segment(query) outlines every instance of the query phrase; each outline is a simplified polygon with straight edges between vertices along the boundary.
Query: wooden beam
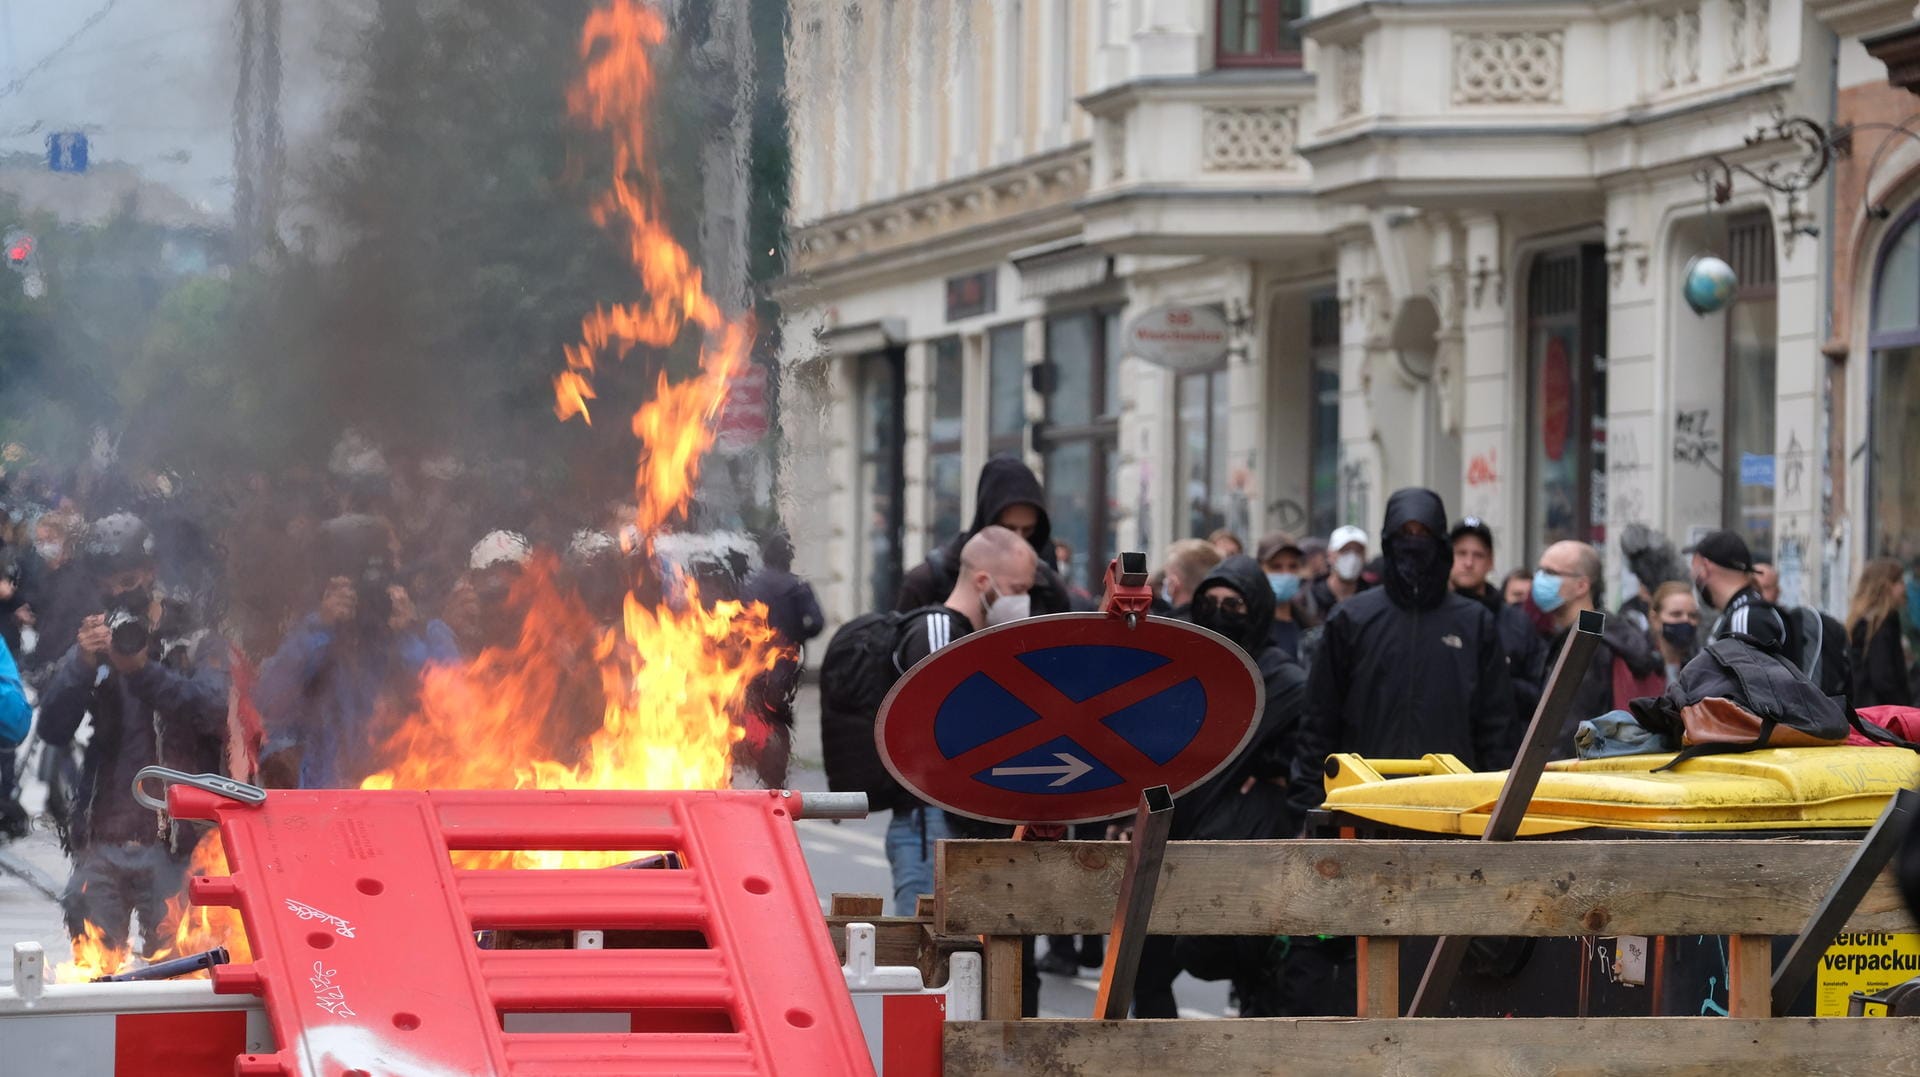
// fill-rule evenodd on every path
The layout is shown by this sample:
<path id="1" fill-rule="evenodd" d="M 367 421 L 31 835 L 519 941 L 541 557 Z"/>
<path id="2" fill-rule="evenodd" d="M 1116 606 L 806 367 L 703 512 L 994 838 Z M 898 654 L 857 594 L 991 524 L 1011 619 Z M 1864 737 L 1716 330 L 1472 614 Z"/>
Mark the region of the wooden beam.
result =
<path id="1" fill-rule="evenodd" d="M 944 1026 L 945 1077 L 1163 1077 L 1167 1074 L 1291 1075 L 1384 1074 L 1421 1075 L 1574 1072 L 1591 1075 L 1668 1075 L 1758 1077 L 1906 1072 L 1920 1037 L 1920 1018 L 1635 1018 L 1566 1019 L 1302 1019 L 1282 1018 L 1209 1021 L 1130 1021 L 1050 1020 L 951 1022 Z"/>
<path id="2" fill-rule="evenodd" d="M 1484 935 L 1532 936 L 1741 934 L 1797 935 L 1856 849 L 1854 842 L 1709 840 L 1465 842 L 1467 841 L 1172 842 L 1167 852 L 1150 924 L 1154 934 L 1294 934 L 1436 936 L 1469 929 Z M 944 933 L 992 935 L 1099 934 L 1110 928 L 1127 849 L 1120 842 L 947 841 L 938 845 L 936 927 Z M 1846 922 L 1849 931 L 1917 932 L 1890 876 L 1881 877 Z"/>
<path id="3" fill-rule="evenodd" d="M 1764 1018 L 1772 1015 L 1772 938 L 1762 935 L 1736 935 L 1729 938 L 1728 965 L 1729 1016 L 1737 1018 Z"/>
<path id="4" fill-rule="evenodd" d="M 835 893 L 830 896 L 830 905 L 829 914 L 833 916 L 853 918 L 862 917 L 880 917 L 884 915 L 885 898 L 881 895 L 870 894 Z"/>
<path id="5" fill-rule="evenodd" d="M 1377 936 L 1357 939 L 1358 992 L 1357 1015 L 1364 1018 L 1394 1018 L 1400 1016 L 1400 947 L 1398 939 Z"/>
<path id="6" fill-rule="evenodd" d="M 1023 986 L 1022 981 L 1022 938 L 1015 936 L 993 936 L 984 939 L 983 970 L 984 986 L 983 1015 L 988 1020 L 1016 1020 L 1022 1017 Z"/>

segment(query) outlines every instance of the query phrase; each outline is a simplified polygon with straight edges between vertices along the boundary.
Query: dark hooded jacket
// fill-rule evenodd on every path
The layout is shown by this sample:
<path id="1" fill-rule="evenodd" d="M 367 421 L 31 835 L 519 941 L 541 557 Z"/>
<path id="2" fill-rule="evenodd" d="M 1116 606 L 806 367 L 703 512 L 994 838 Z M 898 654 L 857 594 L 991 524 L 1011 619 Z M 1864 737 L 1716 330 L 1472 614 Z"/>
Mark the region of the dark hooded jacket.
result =
<path id="1" fill-rule="evenodd" d="M 1451 753 L 1478 770 L 1499 769 L 1509 763 L 1514 700 L 1501 635 L 1492 614 L 1480 603 L 1453 593 L 1448 583 L 1452 563 L 1444 506 L 1439 496 L 1425 489 L 1405 489 L 1391 495 L 1384 518 L 1384 585 L 1361 593 L 1338 606 L 1329 618 L 1309 676 L 1306 706 L 1289 794 L 1296 814 L 1316 808 L 1324 797 L 1323 763 L 1329 753 L 1350 752 L 1373 758 L 1416 758 L 1428 753 Z M 1416 539 L 1398 534 L 1401 527 L 1417 520 L 1429 533 Z"/>
<path id="2" fill-rule="evenodd" d="M 1010 456 L 998 456 L 988 461 L 981 471 L 976 494 L 976 511 L 970 528 L 930 554 L 924 562 L 905 574 L 894 609 L 906 611 L 944 603 L 958 581 L 961 551 L 967 541 L 982 528 L 992 525 L 1006 508 L 1018 504 L 1030 504 L 1038 510 L 1038 523 L 1028 540 L 1040 561 L 1031 593 L 1031 615 L 1071 612 L 1073 599 L 1058 572 L 1044 492 L 1037 477 L 1024 463 Z"/>
<path id="3" fill-rule="evenodd" d="M 1272 623 L 1275 601 L 1261 566 L 1244 554 L 1227 557 L 1205 577 L 1196 591 L 1194 623 L 1227 637 L 1255 660 L 1264 682 L 1266 699 L 1256 732 L 1243 751 L 1219 773 L 1178 800 L 1171 836 L 1177 838 L 1226 839 L 1264 839 L 1290 836 L 1298 831 L 1300 820 L 1290 815 L 1284 784 L 1292 771 L 1306 688 L 1306 672 L 1295 659 L 1269 641 L 1268 626 Z M 1223 621 L 1198 599 L 1211 587 L 1226 585 L 1240 594 L 1248 609 L 1246 617 L 1231 624 Z M 1240 788 L 1249 777 L 1257 783 L 1244 794 Z"/>

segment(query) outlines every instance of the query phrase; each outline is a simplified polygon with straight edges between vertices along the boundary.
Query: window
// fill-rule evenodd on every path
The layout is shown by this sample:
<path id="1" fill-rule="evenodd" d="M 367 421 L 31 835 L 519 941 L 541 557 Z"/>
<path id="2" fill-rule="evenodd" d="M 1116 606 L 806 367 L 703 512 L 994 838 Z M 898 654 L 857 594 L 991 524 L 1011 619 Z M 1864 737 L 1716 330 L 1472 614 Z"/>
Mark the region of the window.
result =
<path id="1" fill-rule="evenodd" d="M 859 494 L 862 519 L 857 532 L 864 536 L 860 551 L 867 609 L 890 609 L 894 603 L 901 581 L 904 492 L 903 452 L 904 448 L 902 354 L 897 351 L 872 353 L 859 359 Z"/>
<path id="2" fill-rule="evenodd" d="M 1024 343 L 1025 327 L 1021 322 L 993 328 L 988 335 L 989 367 L 989 455 L 1007 454 L 1020 455 L 1024 453 L 1026 366 Z"/>
<path id="3" fill-rule="evenodd" d="M 1920 428 L 1920 228 L 1915 227 L 1916 209 L 1909 209 L 1891 230 L 1881 252 L 1876 275 L 1870 341 L 1872 355 L 1869 373 L 1868 435 L 1869 445 L 1867 510 L 1870 554 L 1911 560 L 1920 554 L 1920 438 L 1911 433 Z"/>
<path id="4" fill-rule="evenodd" d="M 1054 536 L 1073 547 L 1073 563 L 1058 566 L 1070 584 L 1096 591 L 1112 556 L 1112 532 L 1116 492 L 1114 470 L 1117 459 L 1117 369 L 1121 347 L 1118 307 L 1067 312 L 1048 317 L 1046 329 L 1046 424 L 1039 435 Z"/>
<path id="5" fill-rule="evenodd" d="M 1309 299 L 1309 348 L 1311 407 L 1310 414 L 1308 535 L 1327 536 L 1341 524 L 1339 474 L 1340 432 L 1339 428 L 1341 355 L 1340 344 L 1340 310 L 1337 295 L 1329 291 Z"/>
<path id="6" fill-rule="evenodd" d="M 1771 219 L 1765 211 L 1739 216 L 1729 223 L 1729 259 L 1740 285 L 1728 313 L 1726 360 L 1726 431 L 1722 527 L 1740 532 L 1758 557 L 1773 551 L 1775 487 L 1778 474 L 1775 450 L 1776 349 L 1777 333 L 1776 266 Z"/>
<path id="7" fill-rule="evenodd" d="M 1178 417 L 1175 476 L 1185 515 L 1185 537 L 1204 537 L 1228 523 L 1227 445 L 1228 400 L 1227 395 L 1228 371 L 1224 367 L 1182 374 L 1176 382 L 1176 410 Z"/>
<path id="8" fill-rule="evenodd" d="M 1304 0 L 1217 0 L 1216 66 L 1300 66 L 1302 59 L 1301 39 L 1291 24 L 1304 15 Z"/>
<path id="9" fill-rule="evenodd" d="M 929 429 L 929 541 L 940 542 L 962 531 L 963 467 L 962 443 L 964 388 L 962 346 L 958 336 L 936 340 L 930 345 L 933 391 Z"/>
<path id="10" fill-rule="evenodd" d="M 1605 365 L 1606 270 L 1602 246 L 1591 244 L 1543 253 L 1534 259 L 1528 275 L 1528 334 L 1530 390 L 1528 550 L 1538 551 L 1554 541 L 1576 539 L 1605 547 L 1605 500 L 1606 388 Z"/>

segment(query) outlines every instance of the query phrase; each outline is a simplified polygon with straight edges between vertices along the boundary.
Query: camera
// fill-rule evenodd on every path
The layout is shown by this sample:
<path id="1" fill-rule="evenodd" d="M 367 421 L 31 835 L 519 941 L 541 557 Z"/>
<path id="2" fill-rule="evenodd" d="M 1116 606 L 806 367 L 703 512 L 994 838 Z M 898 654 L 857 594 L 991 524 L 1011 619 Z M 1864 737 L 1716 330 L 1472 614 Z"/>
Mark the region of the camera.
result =
<path id="1" fill-rule="evenodd" d="M 386 563 L 376 558 L 365 563 L 355 582 L 357 598 L 355 619 L 365 626 L 384 626 L 393 614 L 393 604 L 389 588 L 393 582 L 393 575 Z"/>
<path id="2" fill-rule="evenodd" d="M 126 656 L 144 653 L 150 645 L 151 629 L 145 614 L 123 609 L 110 611 L 107 615 L 107 625 L 110 635 L 110 646 L 115 653 Z"/>

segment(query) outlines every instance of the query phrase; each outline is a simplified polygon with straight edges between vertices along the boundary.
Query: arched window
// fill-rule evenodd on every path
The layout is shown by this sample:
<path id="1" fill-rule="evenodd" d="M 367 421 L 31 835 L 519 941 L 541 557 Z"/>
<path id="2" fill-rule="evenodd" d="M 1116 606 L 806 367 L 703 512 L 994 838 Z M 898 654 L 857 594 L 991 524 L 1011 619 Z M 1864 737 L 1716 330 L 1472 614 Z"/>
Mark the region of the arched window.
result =
<path id="1" fill-rule="evenodd" d="M 1920 429 L 1920 226 L 1920 205 L 1907 210 L 1888 232 L 1876 266 L 1871 316 L 1868 421 L 1870 452 L 1867 497 L 1869 548 L 1872 556 L 1920 556 L 1920 436 L 1913 432 Z"/>

